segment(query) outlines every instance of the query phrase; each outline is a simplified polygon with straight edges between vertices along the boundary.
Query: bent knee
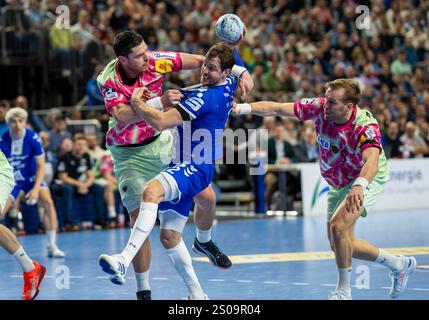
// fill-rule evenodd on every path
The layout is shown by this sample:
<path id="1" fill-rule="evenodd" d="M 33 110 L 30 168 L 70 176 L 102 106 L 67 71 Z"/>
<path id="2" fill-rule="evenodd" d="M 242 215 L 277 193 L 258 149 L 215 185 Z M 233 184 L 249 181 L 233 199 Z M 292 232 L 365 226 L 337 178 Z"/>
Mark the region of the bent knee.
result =
<path id="1" fill-rule="evenodd" d="M 202 207 L 212 207 L 216 205 L 216 196 L 213 190 L 214 189 L 208 188 L 196 195 L 194 199 L 194 200 L 196 204 Z"/>
<path id="2" fill-rule="evenodd" d="M 168 230 L 162 229 L 160 235 L 160 240 L 165 249 L 169 249 L 174 247 L 178 245 L 180 242 L 181 238 L 180 233 L 170 230 Z"/>
<path id="3" fill-rule="evenodd" d="M 333 239 L 338 239 L 346 237 L 348 235 L 347 228 L 346 224 L 340 221 L 333 221 L 330 226 L 331 236 L 332 234 Z"/>

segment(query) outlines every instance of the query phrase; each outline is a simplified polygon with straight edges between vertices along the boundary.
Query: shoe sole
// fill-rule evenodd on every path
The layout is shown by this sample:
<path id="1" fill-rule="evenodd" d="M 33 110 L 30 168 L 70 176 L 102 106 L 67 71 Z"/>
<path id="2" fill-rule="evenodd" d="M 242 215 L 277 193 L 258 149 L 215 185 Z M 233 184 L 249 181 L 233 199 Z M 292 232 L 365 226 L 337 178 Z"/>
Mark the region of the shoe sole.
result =
<path id="1" fill-rule="evenodd" d="M 40 291 L 39 288 L 44 277 L 46 272 L 46 268 L 42 266 L 41 265 L 42 270 L 41 275 L 39 278 L 39 280 L 36 287 L 36 292 L 34 296 L 33 296 L 31 300 L 34 300 L 38 295 Z"/>
<path id="2" fill-rule="evenodd" d="M 47 257 L 48 256 L 50 258 L 65 258 L 65 254 L 61 255 L 55 255 L 51 253 L 48 253 Z"/>
<path id="3" fill-rule="evenodd" d="M 411 276 L 415 271 L 417 266 L 417 262 L 415 258 L 416 257 L 410 257 L 411 262 L 411 266 L 403 282 L 403 284 L 401 289 L 399 292 L 395 292 L 395 294 L 394 295 L 390 295 L 392 299 L 396 299 L 405 291 L 410 274 Z"/>
<path id="4" fill-rule="evenodd" d="M 123 276 L 118 273 L 112 266 L 113 264 L 110 257 L 107 255 L 101 255 L 99 258 L 99 264 L 101 267 L 103 272 L 110 274 L 111 276 L 109 279 L 112 283 L 117 285 L 121 285 L 125 284 L 125 280 Z"/>
<path id="5" fill-rule="evenodd" d="M 211 258 L 209 257 L 213 255 L 211 253 L 205 254 L 203 249 L 197 248 L 194 243 L 192 246 L 192 250 L 197 254 L 201 256 L 207 257 L 212 265 L 217 267 L 223 270 L 225 270 L 229 269 L 232 265 L 232 262 L 230 266 L 226 267 L 221 266 L 217 265 L 214 258 Z"/>

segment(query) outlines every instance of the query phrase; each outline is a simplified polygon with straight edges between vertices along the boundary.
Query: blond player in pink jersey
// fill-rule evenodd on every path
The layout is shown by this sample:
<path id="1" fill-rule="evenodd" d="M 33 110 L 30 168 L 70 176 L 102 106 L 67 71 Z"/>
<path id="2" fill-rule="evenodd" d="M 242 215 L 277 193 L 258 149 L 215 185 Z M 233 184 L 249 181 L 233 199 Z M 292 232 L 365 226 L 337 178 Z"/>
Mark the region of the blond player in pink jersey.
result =
<path id="1" fill-rule="evenodd" d="M 129 30 L 117 35 L 114 41 L 114 48 L 117 58 L 109 62 L 97 79 L 98 84 L 104 97 L 106 108 L 111 118 L 106 136 L 107 146 L 111 153 L 122 201 L 130 214 L 131 227 L 139 214 L 143 191 L 146 183 L 167 167 L 170 162 L 173 138 L 168 130 L 159 132 L 137 116 L 130 104 L 132 93 L 136 87 L 146 87 L 150 94 L 148 103 L 155 107 L 164 106 L 171 106 L 174 102 L 178 102 L 183 95 L 177 90 L 170 90 L 161 96 L 163 81 L 165 74 L 183 69 L 195 69 L 200 68 L 204 60 L 204 56 L 173 52 L 149 52 L 142 36 Z M 231 263 L 227 256 L 221 252 L 211 239 L 211 228 L 215 214 L 216 195 L 210 186 L 195 197 L 195 209 L 194 213 L 197 230 L 197 238 L 194 242 L 204 246 L 206 254 L 214 265 L 224 268 L 229 268 Z M 143 300 L 151 299 L 151 294 L 149 280 L 150 245 L 147 239 L 133 261 L 133 265 L 137 282 L 137 298 Z M 240 87 L 245 95 L 251 88 L 251 78 L 247 72 L 241 79 Z"/>
<path id="2" fill-rule="evenodd" d="M 354 234 L 355 223 L 360 216 L 365 217 L 373 205 L 388 179 L 388 172 L 387 161 L 381 145 L 381 139 L 379 127 L 377 122 L 370 112 L 357 106 L 361 95 L 359 86 L 355 81 L 348 79 L 338 79 L 326 84 L 325 97 L 303 99 L 293 103 L 282 103 L 262 101 L 249 104 L 237 104 L 235 114 L 242 114 L 253 113 L 259 115 L 275 115 L 291 117 L 304 121 L 309 120 L 314 121 L 318 137 L 319 149 L 319 160 L 321 173 L 330 186 L 328 194 L 328 217 L 327 228 L 330 245 L 335 254 L 338 273 L 338 281 L 336 290 L 329 295 L 329 300 L 351 300 L 350 278 L 352 267 L 352 257 L 382 264 L 391 270 L 391 285 L 390 294 L 391 298 L 397 298 L 404 291 L 409 277 L 416 269 L 416 261 L 415 257 L 397 256 L 388 253 L 364 240 L 356 238 Z"/>

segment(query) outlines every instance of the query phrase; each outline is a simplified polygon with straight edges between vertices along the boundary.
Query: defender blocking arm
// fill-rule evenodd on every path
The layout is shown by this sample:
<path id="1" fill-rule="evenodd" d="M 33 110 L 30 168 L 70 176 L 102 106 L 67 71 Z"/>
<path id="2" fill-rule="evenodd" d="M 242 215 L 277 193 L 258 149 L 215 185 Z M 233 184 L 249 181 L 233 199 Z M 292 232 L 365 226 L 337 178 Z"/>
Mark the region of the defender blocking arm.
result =
<path id="1" fill-rule="evenodd" d="M 289 117 L 296 118 L 294 110 L 294 103 L 282 103 L 266 101 L 262 101 L 258 102 L 255 102 L 248 104 L 247 103 L 243 104 L 237 104 L 234 111 L 236 115 L 241 115 L 250 113 L 262 116 L 284 116 Z"/>
<path id="2" fill-rule="evenodd" d="M 154 128 L 161 131 L 163 130 L 181 125 L 183 123 L 183 119 L 181 114 L 177 109 L 173 108 L 165 112 L 155 109 L 150 106 L 143 100 L 144 88 L 135 88 L 132 95 L 131 100 L 131 105 L 137 115 L 146 121 L 150 125 Z"/>

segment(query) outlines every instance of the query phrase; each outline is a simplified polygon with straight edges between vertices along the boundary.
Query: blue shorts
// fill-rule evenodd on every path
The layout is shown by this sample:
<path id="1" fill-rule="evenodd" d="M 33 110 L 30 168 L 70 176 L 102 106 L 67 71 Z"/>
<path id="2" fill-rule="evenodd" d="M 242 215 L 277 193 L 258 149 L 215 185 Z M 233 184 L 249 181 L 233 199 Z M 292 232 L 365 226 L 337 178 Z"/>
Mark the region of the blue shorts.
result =
<path id="1" fill-rule="evenodd" d="M 163 211 L 172 210 L 183 216 L 188 217 L 192 206 L 194 197 L 209 186 L 213 178 L 214 172 L 214 164 L 205 164 L 183 163 L 182 164 L 169 167 L 168 169 L 163 170 L 161 174 L 168 174 L 173 178 L 179 191 L 179 196 L 177 199 L 162 202 L 159 206 L 159 211 Z"/>
<path id="2" fill-rule="evenodd" d="M 27 179 L 23 181 L 16 181 L 15 187 L 13 189 L 10 194 L 14 202 L 17 199 L 21 190 L 25 193 L 29 192 L 33 187 L 34 185 L 35 177 L 31 177 L 30 179 Z M 41 186 L 41 188 L 47 188 L 47 185 L 45 181 L 42 181 Z"/>

